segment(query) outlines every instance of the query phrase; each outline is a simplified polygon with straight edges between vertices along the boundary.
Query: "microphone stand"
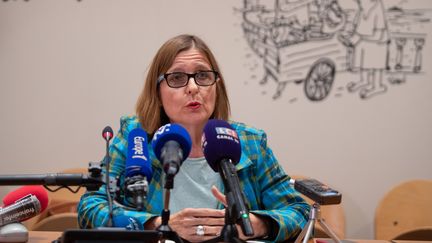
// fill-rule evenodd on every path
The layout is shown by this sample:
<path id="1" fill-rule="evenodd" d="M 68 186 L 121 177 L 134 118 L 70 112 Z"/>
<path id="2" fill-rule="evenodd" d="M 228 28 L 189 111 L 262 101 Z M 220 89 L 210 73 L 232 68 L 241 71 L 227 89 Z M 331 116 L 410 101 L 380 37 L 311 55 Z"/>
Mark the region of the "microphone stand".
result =
<path id="1" fill-rule="evenodd" d="M 125 192 L 128 194 L 132 195 L 136 208 L 137 211 L 141 211 L 144 207 L 144 199 L 146 198 L 148 189 L 148 183 L 145 176 L 140 175 L 135 175 L 135 176 L 128 178 L 126 177 L 124 184 L 125 184 Z"/>
<path id="2" fill-rule="evenodd" d="M 67 186 L 73 186 L 86 187 L 90 191 L 97 191 L 100 186 L 104 184 L 101 177 L 100 172 L 100 166 L 96 163 L 90 162 L 90 166 L 89 169 L 90 175 L 84 174 L 68 174 L 62 173 L 40 174 L 31 174 L 9 175 L 0 175 L 0 186 L 6 185 L 10 186 L 15 185 L 42 185 L 50 191 L 54 192 L 62 188 L 66 188 L 75 194 L 79 190 L 75 190 L 75 191 Z M 59 188 L 52 190 L 54 189 L 47 188 L 47 186 L 59 186 Z"/>
<path id="3" fill-rule="evenodd" d="M 166 239 L 172 240 L 179 243 L 183 243 L 182 239 L 180 238 L 176 232 L 172 230 L 168 223 L 169 222 L 170 214 L 169 206 L 170 198 L 170 193 L 174 183 L 174 177 L 177 172 L 177 168 L 174 172 L 174 170 L 168 170 L 166 174 L 167 175 L 165 184 L 164 189 L 165 187 L 164 194 L 165 197 L 164 202 L 164 207 L 161 213 L 161 225 L 158 226 L 156 230 L 162 233 L 163 234 L 163 238 Z"/>
<path id="4" fill-rule="evenodd" d="M 296 243 L 307 243 L 313 235 L 314 227 L 316 223 L 317 222 L 321 225 L 325 233 L 330 236 L 333 241 L 337 243 L 342 243 L 342 242 L 338 237 L 332 230 L 325 222 L 323 218 L 321 216 L 320 204 L 316 202 L 311 205 L 311 211 L 309 217 L 309 219 L 306 225 L 302 231 L 298 236 L 295 242 Z"/>
<path id="5" fill-rule="evenodd" d="M 228 207 L 225 211 L 225 223 L 220 235 L 217 237 L 203 242 L 207 243 L 220 242 L 246 242 L 239 238 L 238 229 L 237 231 L 236 222 L 239 217 L 237 207 L 239 207 L 235 198 L 234 187 L 233 189 L 228 181 L 228 175 L 222 176 L 222 178 L 226 192 L 226 196 Z M 231 162 L 225 163 L 221 161 L 219 164 L 219 172 L 226 174 L 236 173 L 235 166 Z"/>
<path id="6" fill-rule="evenodd" d="M 221 231 L 221 233 L 218 237 L 202 242 L 205 243 L 228 242 L 241 243 L 245 243 L 246 241 L 240 239 L 238 233 L 238 231 L 236 225 L 237 214 L 235 208 L 236 206 L 234 202 L 232 192 L 228 192 L 226 195 L 228 206 L 228 207 L 225 211 L 225 222 L 224 226 Z"/>

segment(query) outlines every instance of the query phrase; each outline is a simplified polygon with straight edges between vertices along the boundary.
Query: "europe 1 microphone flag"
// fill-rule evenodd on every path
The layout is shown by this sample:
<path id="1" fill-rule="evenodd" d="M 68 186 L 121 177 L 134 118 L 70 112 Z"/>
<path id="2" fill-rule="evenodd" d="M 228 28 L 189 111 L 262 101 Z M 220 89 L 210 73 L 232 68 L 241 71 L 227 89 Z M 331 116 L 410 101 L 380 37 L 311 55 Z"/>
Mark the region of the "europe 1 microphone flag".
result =
<path id="1" fill-rule="evenodd" d="M 131 196 L 134 202 L 132 202 L 136 207 L 138 211 L 142 210 L 144 206 L 144 200 L 146 197 L 148 189 L 148 183 L 151 180 L 153 171 L 152 170 L 151 163 L 149 159 L 149 154 L 147 146 L 148 142 L 147 135 L 145 131 L 141 128 L 138 128 L 131 130 L 128 136 L 128 149 L 126 162 L 125 191 L 127 197 Z"/>
<path id="2" fill-rule="evenodd" d="M 142 128 L 138 128 L 131 130 L 128 136 L 128 151 L 126 163 L 126 177 L 132 177 L 136 175 L 142 175 L 149 181 L 151 180 L 153 171 L 150 163 L 149 156 L 148 148 L 147 147 L 148 141 L 146 132 Z"/>

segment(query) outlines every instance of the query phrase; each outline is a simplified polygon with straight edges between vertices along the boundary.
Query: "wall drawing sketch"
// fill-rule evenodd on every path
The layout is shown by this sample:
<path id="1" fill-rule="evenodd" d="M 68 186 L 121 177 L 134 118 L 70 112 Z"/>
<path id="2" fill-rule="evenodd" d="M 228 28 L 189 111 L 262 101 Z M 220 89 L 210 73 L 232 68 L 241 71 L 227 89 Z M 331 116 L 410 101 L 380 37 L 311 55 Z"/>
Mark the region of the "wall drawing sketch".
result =
<path id="1" fill-rule="evenodd" d="M 338 92 L 344 91 L 348 94 L 355 94 L 364 100 L 387 92 L 391 85 L 399 85 L 407 81 L 410 75 L 423 75 L 422 64 L 423 58 L 422 49 L 426 42 L 427 32 L 430 27 L 430 9 L 409 9 L 413 0 L 394 0 L 390 1 L 374 0 L 272 0 L 243 0 L 242 21 L 244 36 L 251 49 L 262 61 L 264 74 L 259 83 L 264 86 L 269 82 L 277 82 L 277 87 L 271 97 L 275 100 L 280 98 L 289 83 L 302 84 L 303 93 L 310 101 L 322 101 L 334 90 Z M 353 79 L 341 88 L 335 83 L 336 77 L 344 73 L 350 74 L 346 77 Z"/>

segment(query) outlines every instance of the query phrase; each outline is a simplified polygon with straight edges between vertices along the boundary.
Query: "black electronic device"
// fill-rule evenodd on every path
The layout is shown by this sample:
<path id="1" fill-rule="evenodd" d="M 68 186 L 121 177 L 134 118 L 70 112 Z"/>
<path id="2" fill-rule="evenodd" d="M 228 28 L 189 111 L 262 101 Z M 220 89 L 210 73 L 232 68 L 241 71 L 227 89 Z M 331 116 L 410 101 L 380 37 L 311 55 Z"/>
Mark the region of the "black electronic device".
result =
<path id="1" fill-rule="evenodd" d="M 59 239 L 54 242 L 59 243 L 92 243 L 101 242 L 124 243 L 154 243 L 158 242 L 163 238 L 163 234 L 161 232 L 150 230 L 142 230 L 140 231 L 128 230 L 117 228 L 105 228 L 103 229 L 70 229 L 65 231 Z"/>
<path id="2" fill-rule="evenodd" d="M 294 243 L 307 243 L 310 239 L 314 230 L 315 223 L 319 223 L 324 230 L 326 234 L 332 238 L 335 243 L 342 243 L 338 236 L 334 233 L 321 216 L 321 211 L 320 209 L 321 205 L 326 205 L 337 204 L 341 203 L 342 195 L 337 191 L 331 188 L 325 184 L 315 179 L 309 178 L 302 179 L 290 180 L 290 184 L 293 184 L 294 188 L 301 193 L 309 198 L 315 202 L 310 206 L 311 210 L 309 214 L 309 219 L 306 225 L 300 233 Z"/>
<path id="3" fill-rule="evenodd" d="M 296 179 L 294 184 L 294 188 L 301 193 L 321 205 L 325 205 L 338 204 L 341 202 L 342 194 L 337 191 L 315 179 L 311 179 Z"/>

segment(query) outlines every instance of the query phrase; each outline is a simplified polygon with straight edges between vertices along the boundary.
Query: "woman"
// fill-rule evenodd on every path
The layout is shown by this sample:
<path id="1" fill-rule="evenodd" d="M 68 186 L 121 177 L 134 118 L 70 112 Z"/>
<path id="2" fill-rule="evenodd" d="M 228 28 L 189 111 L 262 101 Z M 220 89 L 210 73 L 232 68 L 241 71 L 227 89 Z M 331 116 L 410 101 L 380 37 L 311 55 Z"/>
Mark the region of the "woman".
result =
<path id="1" fill-rule="evenodd" d="M 168 123 L 177 123 L 185 127 L 192 139 L 192 148 L 187 160 L 183 162 L 180 171 L 175 177 L 175 184 L 171 193 L 170 204 L 171 217 L 168 224 L 183 239 L 193 242 L 205 241 L 216 237 L 221 231 L 224 224 L 224 212 L 223 207 L 226 202 L 220 175 L 212 171 L 204 157 L 201 145 L 201 138 L 204 126 L 210 118 L 229 120 L 230 108 L 223 77 L 213 55 L 205 43 L 196 36 L 180 35 L 169 40 L 159 49 L 149 69 L 144 88 L 138 100 L 136 110 L 137 116 L 122 117 L 120 130 L 110 147 L 110 153 L 112 157 L 110 176 L 124 178 L 125 161 L 127 150 L 127 136 L 132 129 L 142 127 L 147 133 L 152 134 L 161 126 Z M 254 236 L 245 237 L 239 227 L 239 234 L 242 239 L 253 238 L 264 238 L 274 241 L 281 241 L 295 238 L 307 221 L 309 206 L 289 185 L 289 179 L 266 144 L 266 135 L 262 130 L 258 130 L 236 122 L 230 122 L 241 140 L 242 152 L 241 160 L 236 166 L 240 182 L 250 209 L 250 217 L 254 232 Z M 152 163 L 153 173 L 143 211 L 134 211 L 115 206 L 113 215 L 126 215 L 136 218 L 147 229 L 156 229 L 161 223 L 160 214 L 163 208 L 163 180 L 164 174 L 160 163 L 149 146 L 150 156 Z M 78 207 L 80 226 L 86 228 L 106 226 L 108 217 L 107 201 L 103 187 L 97 193 L 88 193 L 83 196 Z M 126 205 L 132 207 L 123 194 L 119 200 Z"/>

